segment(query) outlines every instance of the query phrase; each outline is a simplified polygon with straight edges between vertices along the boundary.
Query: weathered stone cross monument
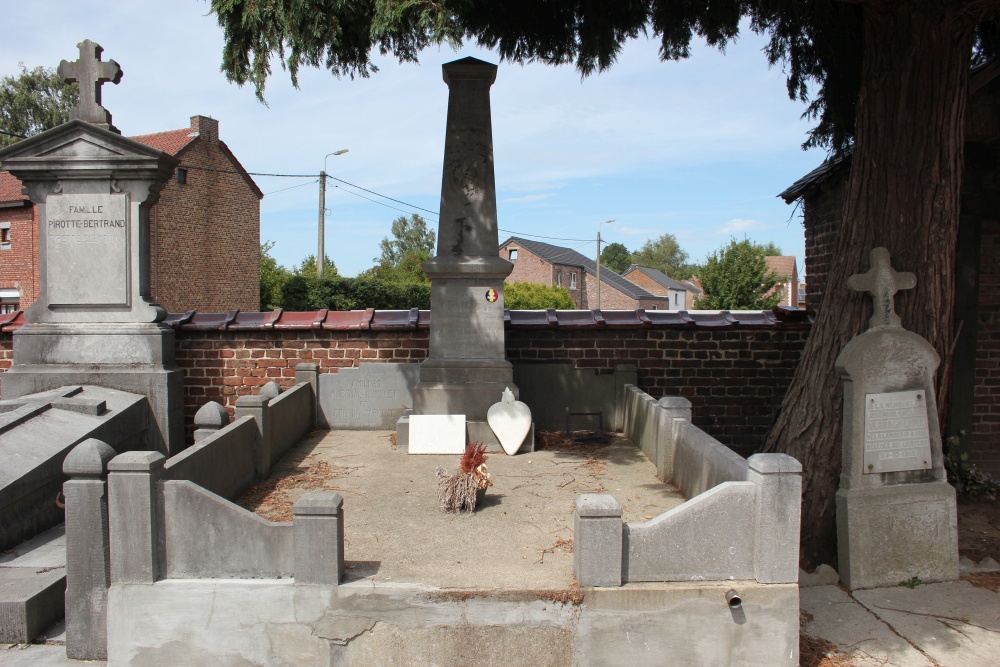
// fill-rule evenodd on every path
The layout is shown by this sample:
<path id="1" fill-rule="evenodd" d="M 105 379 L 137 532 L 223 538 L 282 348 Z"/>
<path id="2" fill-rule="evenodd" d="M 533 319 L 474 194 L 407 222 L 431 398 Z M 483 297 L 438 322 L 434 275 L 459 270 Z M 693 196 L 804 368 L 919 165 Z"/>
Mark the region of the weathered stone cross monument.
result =
<path id="1" fill-rule="evenodd" d="M 70 113 L 70 119 L 77 119 L 109 129 L 113 129 L 110 113 L 101 104 L 102 100 L 101 93 L 103 83 L 110 82 L 118 84 L 124 74 L 116 61 L 112 60 L 105 62 L 101 62 L 102 47 L 88 39 L 78 44 L 80 59 L 74 62 L 61 61 L 57 73 L 68 83 L 79 83 L 80 95 L 79 103 Z"/>
<path id="2" fill-rule="evenodd" d="M 842 582 L 851 589 L 893 586 L 916 577 L 925 582 L 957 579 L 958 573 L 957 518 L 954 489 L 946 482 L 933 379 L 940 360 L 935 350 L 924 338 L 903 328 L 893 306 L 896 292 L 916 286 L 915 275 L 893 271 L 887 249 L 878 247 L 870 252 L 871 269 L 848 279 L 849 288 L 871 294 L 875 311 L 868 330 L 851 340 L 838 357 L 835 365 L 844 383 L 841 481 L 836 500 L 839 566 Z"/>
<path id="3" fill-rule="evenodd" d="M 79 44 L 81 61 L 60 64 L 62 76 L 80 82 L 81 102 L 71 113 L 73 120 L 0 151 L 3 166 L 21 181 L 38 214 L 39 299 L 24 312 L 28 323 L 14 333 L 14 363 L 0 380 L 5 400 L 69 385 L 96 385 L 147 396 L 150 412 L 149 445 L 170 454 L 183 447 L 182 373 L 174 364 L 174 331 L 161 323 L 167 313 L 150 298 L 149 211 L 179 161 L 170 155 L 123 137 L 110 123 L 112 117 L 100 104 L 102 83 L 120 81 L 122 73 L 116 62 L 100 62 L 101 47 L 88 40 Z"/>

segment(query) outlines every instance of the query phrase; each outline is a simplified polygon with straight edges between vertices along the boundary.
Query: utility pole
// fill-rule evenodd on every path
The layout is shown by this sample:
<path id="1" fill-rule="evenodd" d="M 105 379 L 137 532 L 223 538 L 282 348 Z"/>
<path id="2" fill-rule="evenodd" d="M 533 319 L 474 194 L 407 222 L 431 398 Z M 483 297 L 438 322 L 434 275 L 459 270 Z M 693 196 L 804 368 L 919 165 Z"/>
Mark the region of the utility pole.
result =
<path id="1" fill-rule="evenodd" d="M 327 178 L 326 165 L 327 159 L 331 156 L 337 156 L 349 152 L 349 149 L 343 149 L 327 154 L 324 159 L 324 165 L 323 169 L 320 173 L 319 194 L 318 229 L 318 250 L 316 259 L 317 275 L 320 279 L 323 277 L 325 265 L 325 241 L 324 237 L 325 227 L 325 215 L 326 183 Z"/>
<path id="2" fill-rule="evenodd" d="M 596 307 L 599 311 L 601 307 L 601 280 L 600 276 L 601 268 L 601 252 L 600 247 L 602 242 L 600 231 L 601 225 L 616 222 L 612 219 L 610 220 L 603 221 L 598 224 L 597 239 L 596 237 L 597 245 L 596 268 L 597 292 Z"/>
<path id="3" fill-rule="evenodd" d="M 326 180 L 327 176 L 324 164 L 324 170 L 320 172 L 319 195 L 318 232 L 318 250 L 316 262 L 317 270 L 317 274 L 319 278 L 323 278 L 325 259 L 325 241 L 324 237 L 325 219 L 325 210 Z"/>

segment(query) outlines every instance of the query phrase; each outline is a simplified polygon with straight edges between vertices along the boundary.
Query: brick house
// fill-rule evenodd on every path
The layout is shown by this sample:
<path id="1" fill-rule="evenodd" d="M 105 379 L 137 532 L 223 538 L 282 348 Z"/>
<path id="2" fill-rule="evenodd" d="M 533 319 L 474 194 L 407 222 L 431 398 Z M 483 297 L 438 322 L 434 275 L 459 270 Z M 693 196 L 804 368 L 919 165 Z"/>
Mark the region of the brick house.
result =
<path id="1" fill-rule="evenodd" d="M 224 142 L 219 139 L 219 121 L 203 116 L 192 116 L 190 128 L 134 137 L 136 141 L 180 158 L 181 162 L 174 177 L 165 186 L 156 205 L 150 211 L 151 291 L 153 298 L 169 312 L 259 310 L 259 236 L 261 191 Z M 37 232 L 37 215 L 33 206 L 21 192 L 21 183 L 8 172 L 0 172 L 0 311 L 23 310 L 37 299 L 39 287 Z"/>
<path id="2" fill-rule="evenodd" d="M 626 270 L 622 272 L 621 276 L 653 294 L 667 298 L 669 310 L 686 310 L 693 309 L 695 296 L 690 284 L 686 284 L 669 277 L 658 269 L 636 265 L 630 265 Z"/>
<path id="3" fill-rule="evenodd" d="M 514 263 L 514 269 L 504 282 L 525 282 L 566 287 L 578 309 L 588 310 L 597 308 L 597 267 L 595 261 L 574 250 L 516 237 L 511 237 L 500 245 L 499 251 L 500 257 Z M 601 276 L 601 308 L 607 310 L 633 310 L 639 308 L 650 310 L 666 310 L 670 308 L 667 298 L 653 294 L 609 269 L 602 267 Z"/>
<path id="4" fill-rule="evenodd" d="M 960 447 L 982 469 L 1000 476 L 1000 389 L 996 376 L 1000 361 L 1000 253 L 1000 135 L 1000 62 L 973 69 L 970 78 L 970 97 L 966 108 L 963 182 L 957 249 L 957 268 L 954 319 L 956 327 L 961 324 L 952 359 L 951 405 L 944 437 L 956 437 Z M 849 154 L 824 162 L 779 195 L 788 203 L 801 202 L 805 229 L 807 282 L 805 292 L 806 307 L 819 309 L 839 236 L 852 159 Z M 904 265 L 895 265 L 896 270 L 910 270 Z"/>
<path id="5" fill-rule="evenodd" d="M 799 280 L 795 256 L 767 256 L 765 259 L 769 272 L 777 274 L 782 280 L 771 293 L 777 292 L 782 296 L 778 305 L 789 307 L 799 307 Z"/>

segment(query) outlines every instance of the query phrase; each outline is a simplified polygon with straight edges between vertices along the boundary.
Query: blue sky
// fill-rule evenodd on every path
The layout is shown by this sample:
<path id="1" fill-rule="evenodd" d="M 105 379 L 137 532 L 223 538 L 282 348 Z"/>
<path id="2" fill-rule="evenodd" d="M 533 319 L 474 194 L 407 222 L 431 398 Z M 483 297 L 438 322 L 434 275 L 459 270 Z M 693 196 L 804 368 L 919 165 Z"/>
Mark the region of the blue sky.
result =
<path id="1" fill-rule="evenodd" d="M 601 229 L 602 239 L 636 250 L 647 240 L 671 232 L 694 260 L 700 260 L 733 237 L 775 243 L 804 266 L 801 217 L 775 195 L 823 160 L 822 152 L 800 150 L 810 123 L 799 119 L 805 105 L 788 100 L 782 68 L 767 68 L 762 38 L 747 31 L 723 53 L 697 43 L 688 61 L 660 63 L 655 42 L 631 41 L 611 71 L 584 79 L 571 67 L 501 65 L 491 94 L 499 223 L 501 240 L 512 234 L 532 234 L 571 240 L 551 242 L 592 254 L 599 221 L 616 219 Z M 117 60 L 125 74 L 119 86 L 104 85 L 103 101 L 125 136 L 188 127 L 190 116 L 200 114 L 219 119 L 221 137 L 250 172 L 319 175 L 326 154 L 347 147 L 350 153 L 328 159 L 328 172 L 335 177 L 427 210 L 438 211 L 448 89 L 441 77 L 440 64 L 469 55 L 497 63 L 495 54 L 471 47 L 456 52 L 446 46 L 425 50 L 418 65 L 379 60 L 380 71 L 368 79 L 336 79 L 323 70 L 301 70 L 297 91 L 279 66 L 266 87 L 267 106 L 257 103 L 253 90 L 228 83 L 221 71 L 222 32 L 204 0 L 129 1 L 34 0 L 6 7 L 0 73 L 15 74 L 19 65 L 56 67 L 61 59 L 76 60 L 76 43 L 88 38 L 104 46 L 104 58 Z M 436 216 L 382 199 L 400 211 L 362 199 L 374 196 L 342 185 L 327 192 L 326 252 L 345 276 L 370 268 L 394 217 L 418 211 L 436 228 Z M 288 267 L 317 250 L 318 176 L 310 178 L 254 177 L 265 196 L 261 206 L 261 239 L 275 242 L 273 254 Z"/>

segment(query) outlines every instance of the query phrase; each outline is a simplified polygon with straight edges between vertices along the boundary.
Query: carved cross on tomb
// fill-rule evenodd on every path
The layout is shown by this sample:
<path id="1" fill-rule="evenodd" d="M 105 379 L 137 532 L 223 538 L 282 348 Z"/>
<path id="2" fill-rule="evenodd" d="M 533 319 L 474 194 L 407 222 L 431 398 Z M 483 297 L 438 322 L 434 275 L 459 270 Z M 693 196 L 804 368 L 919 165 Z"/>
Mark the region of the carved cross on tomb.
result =
<path id="1" fill-rule="evenodd" d="M 870 327 L 891 325 L 900 326 L 901 322 L 894 309 L 894 295 L 901 290 L 915 288 L 916 278 L 912 272 L 896 272 L 891 266 L 889 251 L 883 247 L 877 247 L 870 251 L 870 268 L 867 273 L 854 275 L 848 278 L 847 285 L 851 290 L 868 292 L 872 296 L 874 313 L 870 321 Z"/>
<path id="2" fill-rule="evenodd" d="M 88 39 L 78 44 L 80 59 L 73 62 L 61 61 L 57 73 L 68 83 L 78 82 L 80 94 L 79 103 L 70 112 L 70 119 L 78 119 L 114 130 L 111 124 L 111 114 L 101 106 L 101 87 L 105 82 L 120 83 L 123 73 L 119 65 L 113 60 L 101 62 L 102 47 Z"/>

